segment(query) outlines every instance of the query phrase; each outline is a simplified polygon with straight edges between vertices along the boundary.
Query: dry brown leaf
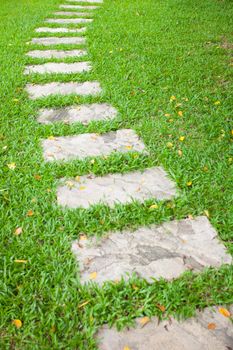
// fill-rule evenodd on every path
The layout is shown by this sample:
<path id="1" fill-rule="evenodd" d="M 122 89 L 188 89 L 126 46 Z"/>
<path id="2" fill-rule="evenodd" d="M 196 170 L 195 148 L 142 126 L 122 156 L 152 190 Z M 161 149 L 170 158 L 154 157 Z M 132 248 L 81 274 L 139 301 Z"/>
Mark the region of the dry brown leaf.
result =
<path id="1" fill-rule="evenodd" d="M 150 322 L 150 318 L 146 316 L 142 318 L 139 320 L 139 323 L 143 326 L 144 326 L 148 323 Z"/>
<path id="2" fill-rule="evenodd" d="M 159 304 L 155 305 L 163 312 L 167 311 L 166 310 L 165 306 Z"/>
<path id="3" fill-rule="evenodd" d="M 41 176 L 37 174 L 36 175 L 35 173 L 34 178 L 39 181 L 41 180 Z"/>
<path id="4" fill-rule="evenodd" d="M 229 317 L 228 318 L 231 316 L 230 312 L 225 308 L 221 307 L 218 309 L 221 314 L 225 317 Z"/>
<path id="5" fill-rule="evenodd" d="M 215 330 L 216 328 L 216 324 L 214 323 L 209 323 L 208 325 L 208 329 L 211 330 Z"/>
<path id="6" fill-rule="evenodd" d="M 30 217 L 34 215 L 34 214 L 33 210 L 29 210 L 27 213 L 27 216 Z"/>

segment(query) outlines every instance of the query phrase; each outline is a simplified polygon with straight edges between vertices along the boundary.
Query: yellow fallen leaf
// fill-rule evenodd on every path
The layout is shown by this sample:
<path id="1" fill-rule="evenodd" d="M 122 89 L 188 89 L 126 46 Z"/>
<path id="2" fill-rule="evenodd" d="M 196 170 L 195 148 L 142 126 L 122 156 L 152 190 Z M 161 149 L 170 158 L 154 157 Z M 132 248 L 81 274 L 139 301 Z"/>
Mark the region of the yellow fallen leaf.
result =
<path id="1" fill-rule="evenodd" d="M 13 98 L 15 99 L 12 99 L 13 102 L 19 102 L 19 99 Z"/>
<path id="2" fill-rule="evenodd" d="M 97 272 L 94 272 L 90 274 L 89 277 L 91 279 L 96 279 L 97 277 Z"/>
<path id="3" fill-rule="evenodd" d="M 189 181 L 185 184 L 189 187 L 192 186 L 192 181 Z"/>
<path id="4" fill-rule="evenodd" d="M 149 321 L 150 323 L 150 318 L 146 316 L 142 318 L 139 320 L 139 323 L 143 326 L 145 326 Z"/>
<path id="5" fill-rule="evenodd" d="M 180 136 L 179 138 L 179 142 L 180 140 L 181 142 L 185 140 L 185 137 L 184 136 Z"/>
<path id="6" fill-rule="evenodd" d="M 134 290 L 138 290 L 140 288 L 134 284 L 133 283 L 132 287 Z"/>
<path id="7" fill-rule="evenodd" d="M 195 219 L 194 218 L 191 214 L 188 214 L 188 218 L 191 220 Z"/>
<path id="8" fill-rule="evenodd" d="M 183 116 L 183 112 L 182 111 L 178 111 L 178 114 L 181 118 Z"/>
<path id="9" fill-rule="evenodd" d="M 231 135 L 233 136 L 233 128 L 231 131 Z"/>
<path id="10" fill-rule="evenodd" d="M 74 187 L 74 183 L 71 181 L 66 181 L 65 183 L 67 187 L 69 187 L 71 189 Z"/>
<path id="11" fill-rule="evenodd" d="M 128 346 L 124 346 L 123 350 L 130 350 L 132 349 Z"/>
<path id="12" fill-rule="evenodd" d="M 173 122 L 175 120 L 171 118 L 172 119 L 167 120 L 170 122 Z"/>
<path id="13" fill-rule="evenodd" d="M 216 101 L 215 100 L 214 105 L 220 105 L 221 102 L 220 101 Z"/>
<path id="14" fill-rule="evenodd" d="M 172 115 L 168 113 L 165 114 L 166 117 L 170 117 Z"/>
<path id="15" fill-rule="evenodd" d="M 221 314 L 225 317 L 229 317 L 228 318 L 231 316 L 230 312 L 225 308 L 221 307 L 218 309 Z"/>
<path id="16" fill-rule="evenodd" d="M 85 186 L 81 186 L 80 185 L 79 190 L 85 190 L 87 188 Z"/>
<path id="17" fill-rule="evenodd" d="M 182 150 L 178 150 L 178 155 L 180 156 L 184 155 L 183 154 Z"/>
<path id="18" fill-rule="evenodd" d="M 30 217 L 34 215 L 34 214 L 33 210 L 29 210 L 27 213 L 27 216 Z"/>
<path id="19" fill-rule="evenodd" d="M 13 325 L 18 329 L 22 327 L 22 321 L 18 319 L 14 319 L 12 322 Z"/>
<path id="20" fill-rule="evenodd" d="M 50 330 L 53 334 L 56 330 L 56 327 L 53 325 Z"/>
<path id="21" fill-rule="evenodd" d="M 18 229 L 17 227 L 14 233 L 14 235 L 20 235 L 21 234 L 23 230 L 22 227 L 18 227 Z"/>
<path id="22" fill-rule="evenodd" d="M 95 162 L 95 160 L 93 159 L 89 162 L 92 164 L 96 163 Z"/>
<path id="23" fill-rule="evenodd" d="M 176 98 L 173 94 L 170 98 L 170 102 L 177 100 L 176 99 Z"/>
<path id="24" fill-rule="evenodd" d="M 8 168 L 12 170 L 14 170 L 16 168 L 16 164 L 13 162 L 8 164 L 7 163 Z"/>
<path id="25" fill-rule="evenodd" d="M 150 206 L 149 209 L 157 209 L 158 207 L 158 205 L 156 204 L 154 204 Z"/>
<path id="26" fill-rule="evenodd" d="M 90 303 L 90 299 L 89 301 L 86 301 L 78 305 L 78 308 L 82 308 L 83 307 L 89 303 Z"/>
<path id="27" fill-rule="evenodd" d="M 205 166 L 203 167 L 203 171 L 208 172 L 208 168 L 209 167 Z"/>
<path id="28" fill-rule="evenodd" d="M 165 306 L 159 304 L 155 305 L 163 312 L 167 311 L 166 310 Z"/>
<path id="29" fill-rule="evenodd" d="M 129 145 L 125 146 L 125 149 L 131 150 L 133 147 L 132 145 Z"/>
<path id="30" fill-rule="evenodd" d="M 168 141 L 167 146 L 168 148 L 172 148 L 173 147 L 173 143 L 169 142 Z"/>
<path id="31" fill-rule="evenodd" d="M 208 329 L 211 330 L 215 330 L 216 328 L 216 324 L 214 323 L 209 323 L 208 325 Z"/>
<path id="32" fill-rule="evenodd" d="M 55 140 L 55 137 L 51 135 L 51 136 L 48 137 L 48 140 Z"/>
<path id="33" fill-rule="evenodd" d="M 15 259 L 14 262 L 17 263 L 27 263 L 28 261 L 27 260 L 19 259 Z"/>
<path id="34" fill-rule="evenodd" d="M 75 181 L 80 182 L 80 176 L 76 176 L 75 179 Z"/>
<path id="35" fill-rule="evenodd" d="M 178 103 L 174 106 L 177 108 L 182 106 L 182 103 Z"/>
<path id="36" fill-rule="evenodd" d="M 87 236 L 85 235 L 80 235 L 79 240 L 84 241 L 82 240 L 87 240 Z"/>
<path id="37" fill-rule="evenodd" d="M 210 215 L 208 210 L 204 210 L 204 213 L 209 219 Z"/>

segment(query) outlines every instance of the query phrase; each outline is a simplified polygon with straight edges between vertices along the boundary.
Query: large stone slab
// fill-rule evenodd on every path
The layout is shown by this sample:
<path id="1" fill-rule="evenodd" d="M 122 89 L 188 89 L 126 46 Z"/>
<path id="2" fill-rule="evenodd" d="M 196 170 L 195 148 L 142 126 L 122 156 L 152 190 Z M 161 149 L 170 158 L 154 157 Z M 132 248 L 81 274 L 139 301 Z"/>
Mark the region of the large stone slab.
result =
<path id="1" fill-rule="evenodd" d="M 69 11 L 59 11 L 52 13 L 57 16 L 72 16 L 77 17 L 75 16 L 82 17 L 87 17 L 91 16 L 91 14 L 86 12 L 79 12 L 71 11 L 73 12 Z"/>
<path id="2" fill-rule="evenodd" d="M 88 208 L 92 205 L 96 204 L 103 203 L 112 207 L 117 203 L 124 204 L 129 203 L 135 200 L 142 202 L 150 198 L 155 198 L 159 200 L 170 199 L 174 197 L 176 193 L 175 185 L 167 176 L 167 175 L 163 169 L 159 167 L 153 167 L 140 172 L 141 171 L 136 171 L 124 174 L 111 174 L 104 176 L 98 176 L 90 175 L 78 177 L 78 183 L 76 179 L 67 181 L 63 180 L 58 188 L 57 193 L 58 204 L 72 208 Z"/>
<path id="3" fill-rule="evenodd" d="M 134 232 L 126 230 L 122 232 L 109 233 L 107 237 L 99 240 L 93 238 L 80 242 L 74 242 L 72 249 L 75 254 L 80 265 L 81 281 L 83 283 L 90 281 L 93 273 L 97 273 L 95 281 L 101 285 L 104 281 L 121 279 L 123 276 L 126 280 L 134 273 L 140 277 L 145 279 L 149 282 L 153 282 L 152 278 L 158 278 L 162 277 L 168 279 L 177 278 L 184 272 L 188 270 L 200 271 L 207 267 L 219 267 L 224 263 L 228 264 L 232 262 L 231 256 L 227 252 L 223 244 L 218 240 L 216 232 L 206 217 L 202 216 L 193 220 L 189 219 L 178 221 L 172 221 L 159 226 L 154 225 L 150 227 L 142 227 Z"/>
<path id="4" fill-rule="evenodd" d="M 46 97 L 52 95 L 66 95 L 75 94 L 85 96 L 90 95 L 94 96 L 99 94 L 102 91 L 99 83 L 98 82 L 94 82 L 76 83 L 77 82 L 62 83 L 52 82 L 54 83 L 40 84 L 27 84 L 26 86 L 26 90 L 28 93 L 30 98 L 33 99 L 41 98 Z"/>
<path id="5" fill-rule="evenodd" d="M 60 5 L 59 8 L 64 9 L 72 9 L 87 10 L 85 9 L 92 10 L 97 9 L 100 7 L 98 6 L 90 6 L 92 5 L 87 6 L 83 5 Z"/>
<path id="6" fill-rule="evenodd" d="M 56 58 L 60 59 L 70 57 L 81 57 L 87 55 L 87 51 L 83 49 L 79 49 L 81 50 L 34 50 L 27 53 L 26 55 L 33 58 L 44 58 L 48 59 L 52 58 Z"/>
<path id="7" fill-rule="evenodd" d="M 104 134 L 87 133 L 73 136 L 59 137 L 52 139 L 46 139 L 42 141 L 44 159 L 47 161 L 68 161 L 72 159 L 84 159 L 88 157 L 105 156 L 117 151 L 122 153 L 131 152 L 146 152 L 144 143 L 142 142 L 134 131 L 130 129 L 124 129 Z"/>
<path id="8" fill-rule="evenodd" d="M 117 110 L 110 105 L 105 103 L 101 104 L 94 103 L 96 104 L 74 106 L 61 108 L 57 109 L 44 109 L 40 110 L 38 118 L 38 123 L 49 124 L 56 122 L 63 122 L 69 124 L 79 122 L 85 125 L 92 121 L 106 120 L 113 119 L 117 114 Z"/>
<path id="9" fill-rule="evenodd" d="M 86 31 L 86 27 L 81 28 L 73 29 L 62 27 L 55 28 L 49 27 L 40 27 L 35 30 L 35 31 L 39 33 L 84 33 Z"/>
<path id="10" fill-rule="evenodd" d="M 27 66 L 25 69 L 24 74 L 29 74 L 36 73 L 40 74 L 53 73 L 57 74 L 61 73 L 65 74 L 78 73 L 87 72 L 91 70 L 91 66 L 89 62 L 85 62 L 65 63 L 58 63 L 51 62 L 47 63 Z"/>
<path id="11" fill-rule="evenodd" d="M 56 19 L 58 18 L 52 18 L 45 20 L 46 23 L 50 23 L 63 24 L 74 24 L 85 23 L 89 23 L 93 21 L 93 19 L 81 18 L 63 18 L 65 19 L 60 18 Z"/>
<path id="12" fill-rule="evenodd" d="M 233 328 L 230 318 L 224 317 L 219 311 L 219 307 L 216 306 L 207 308 L 203 311 L 198 311 L 195 317 L 179 322 L 172 317 L 170 320 L 162 321 L 155 317 L 152 318 L 150 322 L 143 326 L 140 322 L 140 319 L 136 319 L 136 327 L 124 330 L 119 332 L 114 328 L 111 329 L 107 326 L 103 326 L 97 334 L 97 341 L 99 345 L 98 350 L 154 350 L 231 350 L 233 347 Z M 233 316 L 233 307 L 230 305 L 229 310 Z M 214 325 L 208 327 L 208 325 Z"/>
<path id="13" fill-rule="evenodd" d="M 86 40 L 84 37 L 44 37 L 42 38 L 33 38 L 31 42 L 33 44 L 38 44 L 46 46 L 52 45 L 67 44 L 85 44 Z"/>

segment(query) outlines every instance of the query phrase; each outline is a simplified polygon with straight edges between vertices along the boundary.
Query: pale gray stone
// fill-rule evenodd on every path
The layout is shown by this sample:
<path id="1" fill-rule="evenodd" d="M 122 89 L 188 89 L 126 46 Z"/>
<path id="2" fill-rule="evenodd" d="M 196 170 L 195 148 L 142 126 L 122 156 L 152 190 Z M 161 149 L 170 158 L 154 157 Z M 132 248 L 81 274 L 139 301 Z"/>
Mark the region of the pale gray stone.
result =
<path id="1" fill-rule="evenodd" d="M 106 325 L 101 328 L 97 335 L 97 341 L 99 345 L 98 350 L 123 350 L 127 345 L 130 350 L 229 350 L 233 349 L 233 329 L 231 320 L 223 316 L 219 311 L 219 307 L 216 306 L 207 308 L 203 311 L 198 311 L 195 317 L 178 322 L 176 319 L 172 318 L 169 320 L 160 321 L 157 317 L 153 317 L 150 322 L 143 326 L 140 322 L 140 318 L 136 319 L 136 326 L 119 332 L 114 328 L 110 328 Z M 217 327 L 214 329 L 208 329 L 208 324 L 213 323 Z M 229 310 L 233 315 L 233 306 L 229 306 Z"/>
<path id="2" fill-rule="evenodd" d="M 97 9 L 100 7 L 98 6 L 94 6 L 88 5 L 90 6 L 80 5 L 60 5 L 59 8 L 64 9 L 74 9 L 87 10 L 85 9 L 92 10 Z"/>
<path id="3" fill-rule="evenodd" d="M 86 31 L 86 27 L 81 28 L 73 29 L 62 27 L 57 28 L 47 27 L 40 27 L 35 30 L 35 31 L 39 33 L 84 33 Z"/>
<path id="4" fill-rule="evenodd" d="M 47 46 L 51 45 L 68 44 L 85 44 L 86 40 L 85 38 L 81 37 L 46 37 L 42 38 L 33 38 L 31 42 L 33 44 L 38 44 Z"/>
<path id="5" fill-rule="evenodd" d="M 103 134 L 88 133 L 73 136 L 57 137 L 54 139 L 46 139 L 42 141 L 43 152 L 45 161 L 60 161 L 58 160 L 68 161 L 72 159 L 84 159 L 88 157 L 105 156 L 109 155 L 113 152 L 119 152 L 123 153 L 130 152 L 142 152 L 146 153 L 144 144 L 133 130 L 129 129 L 123 129 Z"/>
<path id="6" fill-rule="evenodd" d="M 89 13 L 83 12 L 79 12 L 71 11 L 73 12 L 69 11 L 71 12 L 67 11 L 56 11 L 58 12 L 54 12 L 53 14 L 59 16 L 72 16 L 77 17 L 75 16 L 84 17 L 88 17 L 92 15 Z"/>
<path id="7" fill-rule="evenodd" d="M 63 18 L 65 19 L 60 18 L 56 19 L 58 18 L 52 18 L 45 20 L 46 23 L 50 23 L 65 24 L 74 24 L 85 23 L 89 23 L 93 21 L 93 19 L 81 18 Z"/>
<path id="8" fill-rule="evenodd" d="M 81 95 L 85 96 L 90 95 L 94 96 L 99 94 L 102 91 L 99 83 L 97 82 L 93 82 L 75 83 L 77 82 L 62 83 L 52 82 L 54 83 L 40 84 L 27 84 L 26 86 L 26 90 L 28 93 L 30 98 L 33 99 L 41 98 L 49 96 L 58 94 L 59 95 L 67 95 L 74 94 Z"/>
<path id="9" fill-rule="evenodd" d="M 150 198 L 155 198 L 159 200 L 170 199 L 174 197 L 176 193 L 175 185 L 167 176 L 167 175 L 163 169 L 159 167 L 153 167 L 140 172 L 141 171 L 136 171 L 124 174 L 109 174 L 105 176 L 98 176 L 90 175 L 78 177 L 79 181 L 73 180 L 63 180 L 58 188 L 57 193 L 58 204 L 72 208 L 80 208 L 78 207 L 89 208 L 91 205 L 103 203 L 112 207 L 118 203 L 124 204 L 129 203 L 135 200 L 142 202 Z"/>
<path id="10" fill-rule="evenodd" d="M 79 122 L 83 124 L 87 124 L 92 121 L 106 120 L 113 119 L 117 114 L 117 110 L 110 105 L 106 104 L 107 103 L 99 104 L 95 103 L 95 104 L 86 105 L 82 105 L 67 107 L 56 109 L 41 109 L 38 118 L 38 123 L 49 124 L 56 122 L 63 122 L 69 124 Z"/>
<path id="11" fill-rule="evenodd" d="M 101 284 L 105 281 L 119 279 L 123 278 L 127 279 L 134 273 L 140 277 L 145 279 L 149 282 L 153 282 L 152 278 L 158 278 L 162 277 L 168 279 L 178 278 L 182 273 L 188 270 L 200 271 L 207 267 L 220 267 L 223 263 L 230 264 L 232 261 L 231 257 L 227 252 L 223 244 L 218 240 L 216 232 L 205 216 L 201 216 L 194 220 L 188 219 L 177 221 L 172 221 L 159 226 L 154 225 L 150 227 L 142 227 L 134 232 L 127 231 L 110 233 L 99 241 L 95 238 L 88 239 L 83 242 L 74 242 L 72 249 L 75 254 L 80 265 L 81 281 L 83 283 L 90 281 L 91 273 L 97 272 L 97 276 L 95 282 Z M 88 260 L 88 264 L 84 263 Z"/>
<path id="12" fill-rule="evenodd" d="M 47 63 L 27 66 L 25 69 L 24 74 L 29 74 L 36 73 L 40 74 L 53 73 L 57 74 L 61 73 L 65 74 L 78 73 L 87 72 L 91 70 L 91 66 L 89 62 L 85 62 L 65 63 L 58 63 L 51 62 Z"/>
<path id="13" fill-rule="evenodd" d="M 81 57 L 87 55 L 87 51 L 83 49 L 79 49 L 81 50 L 34 50 L 27 53 L 26 55 L 30 57 L 37 58 L 48 58 L 46 59 L 53 58 L 58 58 L 77 57 Z"/>

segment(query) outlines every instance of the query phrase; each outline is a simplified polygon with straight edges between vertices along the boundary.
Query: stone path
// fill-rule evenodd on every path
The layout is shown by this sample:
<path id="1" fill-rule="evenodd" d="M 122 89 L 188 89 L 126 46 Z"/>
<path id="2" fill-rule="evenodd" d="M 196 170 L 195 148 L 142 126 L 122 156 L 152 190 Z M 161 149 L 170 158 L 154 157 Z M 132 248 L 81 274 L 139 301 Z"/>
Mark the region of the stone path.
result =
<path id="1" fill-rule="evenodd" d="M 176 278 L 189 269 L 198 272 L 209 266 L 217 267 L 232 263 L 232 259 L 218 238 L 217 234 L 206 217 L 198 217 L 194 219 L 167 222 L 161 225 L 153 225 L 149 227 L 140 227 L 136 231 L 110 232 L 100 239 L 95 237 L 88 239 L 84 234 L 80 240 L 72 243 L 72 250 L 77 260 L 80 281 L 84 284 L 91 281 L 101 285 L 110 280 L 128 279 L 133 273 L 150 282 L 161 277 L 168 279 Z M 120 332 L 104 326 L 97 335 L 100 350 L 160 350 L 164 349 L 183 350 L 228 350 L 233 350 L 233 332 L 228 319 L 223 317 L 215 307 L 214 312 L 210 309 L 198 313 L 197 317 L 181 322 L 174 320 L 159 322 L 155 317 L 142 328 L 140 320 L 136 320 L 136 327 Z M 122 205 L 135 201 L 142 203 L 149 198 L 157 201 L 151 208 L 155 211 L 161 200 L 171 200 L 180 194 L 176 185 L 160 166 L 137 171 L 132 171 L 122 174 L 116 173 L 99 176 L 88 174 L 71 179 L 65 178 L 60 180 L 57 190 L 57 203 L 65 209 L 88 208 L 93 205 L 102 204 L 113 207 L 118 204 Z M 60 18 L 50 18 L 45 20 L 46 26 L 35 29 L 35 33 L 76 33 L 78 36 L 59 36 L 36 37 L 31 40 L 32 45 L 49 46 L 43 50 L 34 48 L 26 54 L 33 59 L 53 59 L 78 58 L 79 62 L 70 63 L 60 62 L 47 62 L 40 64 L 33 63 L 25 67 L 25 74 L 71 73 L 79 74 L 90 71 L 92 63 L 82 60 L 88 52 L 79 46 L 87 43 L 82 35 L 93 20 L 94 11 L 100 8 L 101 0 L 66 0 L 53 15 Z M 91 157 L 91 161 L 95 162 L 94 156 L 105 158 L 115 152 L 119 154 L 134 152 L 149 154 L 143 142 L 133 129 L 122 129 L 102 134 L 86 133 L 69 136 L 51 137 L 41 141 L 44 160 L 48 162 L 68 162 L 72 160 L 81 160 Z M 65 124 L 81 123 L 85 125 L 93 121 L 108 121 L 117 117 L 117 109 L 104 102 L 54 108 L 45 108 L 38 111 L 37 122 L 43 124 L 52 124 L 58 122 Z M 99 81 L 87 81 L 80 83 L 74 81 L 66 82 L 60 81 L 43 84 L 26 84 L 26 90 L 30 98 L 34 100 L 46 98 L 55 95 L 61 96 L 70 95 L 90 96 L 94 98 L 102 93 Z M 54 45 L 66 45 L 67 49 L 55 49 Z M 207 328 L 210 322 L 216 323 L 216 328 Z M 61 27 L 50 27 L 50 24 L 61 24 Z M 75 28 L 74 24 L 83 24 L 81 28 Z M 74 50 L 73 45 L 78 46 Z"/>
<path id="2" fill-rule="evenodd" d="M 220 313 L 218 307 L 208 308 L 201 312 L 197 312 L 197 317 L 180 322 L 172 318 L 168 321 L 160 321 L 155 317 L 143 327 L 139 319 L 136 320 L 136 327 L 125 330 L 117 333 L 116 329 L 111 329 L 105 326 L 98 332 L 99 349 L 102 350 L 232 350 L 233 344 L 233 329 L 231 320 Z M 233 315 L 233 306 L 229 310 Z"/>

